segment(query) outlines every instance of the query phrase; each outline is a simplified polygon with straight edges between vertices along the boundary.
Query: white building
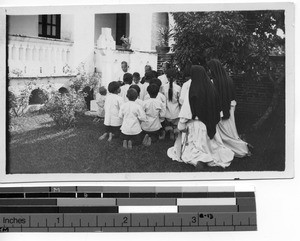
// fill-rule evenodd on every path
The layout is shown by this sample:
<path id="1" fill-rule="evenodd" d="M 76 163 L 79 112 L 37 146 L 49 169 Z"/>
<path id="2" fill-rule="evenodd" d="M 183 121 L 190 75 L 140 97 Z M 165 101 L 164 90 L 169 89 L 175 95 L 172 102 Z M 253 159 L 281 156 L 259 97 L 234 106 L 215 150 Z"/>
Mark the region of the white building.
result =
<path id="1" fill-rule="evenodd" d="M 155 49 L 160 37 L 157 32 L 158 27 L 169 25 L 169 13 L 150 13 L 140 12 L 96 14 L 88 14 L 77 12 L 70 14 L 42 15 L 12 15 L 8 16 L 7 24 L 8 30 L 8 42 L 7 46 L 8 54 L 9 80 L 10 90 L 17 94 L 26 81 L 36 80 L 37 88 L 43 88 L 43 84 L 50 81 L 56 90 L 62 87 L 67 87 L 68 80 L 76 74 L 76 68 L 81 64 L 83 64 L 87 73 L 100 72 L 102 75 L 102 84 L 105 85 L 114 80 L 116 74 L 121 72 L 121 62 L 126 61 L 130 67 L 129 72 L 139 72 L 142 76 L 144 73 L 144 67 L 147 63 L 152 66 L 155 71 L 157 67 L 157 54 Z M 129 51 L 122 48 L 120 39 L 123 35 L 131 39 L 131 46 Z"/>

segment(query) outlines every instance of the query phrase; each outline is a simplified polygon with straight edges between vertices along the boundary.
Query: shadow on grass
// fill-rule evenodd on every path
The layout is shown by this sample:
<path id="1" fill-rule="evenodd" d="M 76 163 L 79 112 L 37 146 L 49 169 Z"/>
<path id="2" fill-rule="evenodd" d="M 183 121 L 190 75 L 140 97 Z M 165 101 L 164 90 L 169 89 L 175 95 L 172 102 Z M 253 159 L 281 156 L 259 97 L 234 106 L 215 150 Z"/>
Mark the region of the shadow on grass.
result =
<path id="1" fill-rule="evenodd" d="M 138 172 L 195 172 L 194 167 L 190 165 L 173 161 L 167 157 L 166 153 L 168 148 L 172 146 L 173 142 L 167 139 L 153 144 L 149 147 L 140 146 L 136 146 L 131 150 L 127 150 L 122 147 L 121 139 L 113 139 L 110 143 L 106 141 L 98 141 L 98 137 L 104 132 L 104 127 L 103 122 L 99 123 L 94 123 L 92 117 L 82 117 L 75 127 L 67 130 L 62 130 L 52 125 L 50 121 L 45 121 L 38 128 L 18 133 L 13 131 L 10 137 L 9 152 L 9 173 L 115 173 Z M 240 159 L 235 158 L 230 166 L 226 169 L 215 167 L 206 168 L 205 172 L 240 171 L 283 171 L 285 166 L 285 143 L 284 138 L 285 134 L 284 127 L 285 123 L 281 113 L 277 113 L 265 124 L 261 130 L 256 132 L 250 131 L 247 132 L 247 125 L 245 116 L 241 119 L 238 115 L 236 119 L 240 133 L 245 133 L 248 142 L 254 145 L 255 149 L 252 156 Z"/>
<path id="2" fill-rule="evenodd" d="M 149 147 L 139 146 L 133 147 L 133 150 L 127 150 L 122 148 L 122 144 L 119 139 L 115 139 L 110 143 L 106 141 L 98 141 L 98 138 L 104 130 L 103 123 L 96 124 L 92 122 L 92 118 L 85 117 L 84 120 L 78 123 L 76 128 L 64 130 L 54 127 L 43 127 L 25 132 L 12 134 L 9 148 L 10 152 L 9 159 L 10 173 L 100 173 L 135 172 L 157 172 L 162 171 L 166 172 L 193 171 L 193 167 L 188 165 L 176 162 L 172 162 L 166 155 L 166 151 L 168 147 L 172 146 L 172 141 L 167 141 L 156 143 Z"/>

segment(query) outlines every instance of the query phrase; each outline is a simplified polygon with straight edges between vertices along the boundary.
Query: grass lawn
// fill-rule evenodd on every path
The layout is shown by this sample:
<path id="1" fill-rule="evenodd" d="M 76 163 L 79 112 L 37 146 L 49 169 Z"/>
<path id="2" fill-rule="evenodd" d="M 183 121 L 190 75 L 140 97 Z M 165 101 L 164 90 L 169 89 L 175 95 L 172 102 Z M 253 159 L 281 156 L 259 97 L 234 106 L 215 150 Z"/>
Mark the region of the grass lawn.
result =
<path id="1" fill-rule="evenodd" d="M 110 143 L 106 141 L 98 141 L 98 137 L 103 133 L 104 128 L 103 123 L 93 123 L 93 117 L 85 116 L 81 118 L 75 128 L 65 130 L 61 130 L 56 127 L 50 117 L 46 114 L 36 114 L 31 116 L 15 118 L 11 120 L 10 128 L 8 168 L 8 173 L 107 173 L 130 172 L 195 172 L 194 167 L 190 165 L 173 161 L 167 157 L 166 150 L 174 144 L 168 139 L 155 143 L 149 147 L 137 146 L 130 150 L 123 149 L 120 139 L 115 139 Z M 236 120 L 239 133 L 244 133 L 247 141 L 254 146 L 253 156 L 240 159 L 235 158 L 230 166 L 225 169 L 217 167 L 210 167 L 203 171 L 209 172 L 214 171 L 283 171 L 285 167 L 285 130 L 284 109 L 275 113 L 259 131 L 255 132 L 246 130 L 254 120 L 236 115 Z"/>

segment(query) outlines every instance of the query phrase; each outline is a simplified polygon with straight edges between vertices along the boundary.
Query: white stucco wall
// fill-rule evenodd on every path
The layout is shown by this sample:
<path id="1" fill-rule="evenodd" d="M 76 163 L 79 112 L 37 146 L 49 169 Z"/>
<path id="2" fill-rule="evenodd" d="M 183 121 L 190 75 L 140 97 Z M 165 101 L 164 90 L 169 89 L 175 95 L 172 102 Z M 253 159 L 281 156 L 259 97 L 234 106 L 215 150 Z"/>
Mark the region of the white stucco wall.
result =
<path id="1" fill-rule="evenodd" d="M 132 43 L 131 48 L 135 50 L 148 51 L 154 50 L 151 45 L 152 40 L 151 42 L 152 35 L 151 31 L 152 27 L 152 13 L 146 12 L 131 12 L 130 15 L 130 33 L 129 35 L 132 40 Z"/>
<path id="2" fill-rule="evenodd" d="M 65 15 L 61 15 L 61 39 L 65 40 L 74 41 L 74 15 L 69 15 L 63 14 Z"/>
<path id="3" fill-rule="evenodd" d="M 73 69 L 75 69 L 82 63 L 84 63 L 86 72 L 90 73 L 94 71 L 94 51 L 95 45 L 94 40 L 95 20 L 95 16 L 91 14 L 84 14 L 78 12 L 78 13 L 74 14 L 74 30 L 73 35 L 74 33 L 73 58 L 74 56 L 73 63 Z"/>
<path id="4" fill-rule="evenodd" d="M 34 37 L 38 37 L 38 15 L 11 15 L 13 16 L 9 16 L 9 34 L 14 35 L 16 34 L 21 35 Z M 74 34 L 73 36 L 74 28 L 74 19 L 73 15 L 61 15 L 61 39 L 73 41 L 74 39 Z"/>
<path id="5" fill-rule="evenodd" d="M 94 38 L 95 44 L 101 34 L 101 28 L 111 28 L 112 32 L 112 36 L 116 42 L 116 14 L 96 14 L 95 17 L 95 34 Z"/>
<path id="6" fill-rule="evenodd" d="M 26 15 L 20 16 L 22 15 L 12 15 L 10 16 L 9 17 L 9 34 L 17 34 L 21 35 L 37 37 L 38 35 L 38 15 Z"/>
<path id="7" fill-rule="evenodd" d="M 35 86 L 33 86 L 33 90 L 38 88 L 48 91 L 46 92 L 56 91 L 60 88 L 62 87 L 69 88 L 70 84 L 70 79 L 74 78 L 74 76 L 64 76 L 66 77 L 60 76 L 62 77 L 56 77 L 48 78 L 50 77 L 44 78 L 38 78 L 40 79 L 34 78 L 21 78 L 23 77 L 15 78 L 10 78 L 9 86 L 8 87 L 9 91 L 12 91 L 15 95 L 19 95 L 22 90 L 24 90 L 26 84 L 31 83 L 29 82 L 35 83 Z M 51 86 L 51 88 L 48 87 Z"/>

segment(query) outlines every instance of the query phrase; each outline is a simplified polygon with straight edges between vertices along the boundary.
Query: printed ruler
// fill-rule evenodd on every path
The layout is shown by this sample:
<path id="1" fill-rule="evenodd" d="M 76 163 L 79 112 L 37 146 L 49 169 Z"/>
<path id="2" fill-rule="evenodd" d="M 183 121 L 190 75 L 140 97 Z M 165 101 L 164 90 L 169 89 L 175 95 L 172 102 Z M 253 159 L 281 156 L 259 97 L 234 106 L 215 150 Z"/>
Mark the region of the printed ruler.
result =
<path id="1" fill-rule="evenodd" d="M 257 231 L 255 195 L 253 188 L 242 189 L 235 187 L 218 187 L 214 186 L 208 187 L 127 187 L 123 186 L 117 187 L 82 186 L 70 187 L 64 186 L 60 187 L 10 187 L 0 188 L 0 232 L 162 232 L 213 231 Z"/>

